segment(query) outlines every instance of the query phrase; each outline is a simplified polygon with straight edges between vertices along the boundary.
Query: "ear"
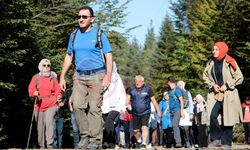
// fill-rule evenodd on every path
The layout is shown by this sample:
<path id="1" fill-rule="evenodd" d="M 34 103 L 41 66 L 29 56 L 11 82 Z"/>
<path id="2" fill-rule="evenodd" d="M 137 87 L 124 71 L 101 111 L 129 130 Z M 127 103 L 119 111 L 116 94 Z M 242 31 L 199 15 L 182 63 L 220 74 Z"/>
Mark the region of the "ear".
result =
<path id="1" fill-rule="evenodd" d="M 94 18 L 93 16 L 90 22 L 93 23 L 94 22 Z"/>

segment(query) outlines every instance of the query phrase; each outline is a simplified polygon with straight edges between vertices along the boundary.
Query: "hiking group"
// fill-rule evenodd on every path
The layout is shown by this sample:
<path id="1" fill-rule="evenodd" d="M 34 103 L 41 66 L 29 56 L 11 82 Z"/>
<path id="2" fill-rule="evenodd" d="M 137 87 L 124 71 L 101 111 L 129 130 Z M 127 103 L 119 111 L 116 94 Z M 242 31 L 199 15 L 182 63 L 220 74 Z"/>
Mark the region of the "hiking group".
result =
<path id="1" fill-rule="evenodd" d="M 140 75 L 135 76 L 135 85 L 125 89 L 121 78 L 117 71 L 117 67 L 113 59 L 111 46 L 105 32 L 92 25 L 94 21 L 94 12 L 92 8 L 84 5 L 79 11 L 77 16 L 78 20 L 78 27 L 71 34 L 58 83 L 57 75 L 51 69 L 51 62 L 47 59 L 42 59 L 38 66 L 40 72 L 33 76 L 28 88 L 29 96 L 35 98 L 34 113 L 34 117 L 37 124 L 38 142 L 40 148 L 62 148 L 63 123 L 64 124 L 62 109 L 68 105 L 71 113 L 71 118 L 73 129 L 73 134 L 74 148 L 89 149 L 114 148 L 122 147 L 127 148 L 148 148 L 151 146 L 159 145 L 170 148 L 193 147 L 222 147 L 227 149 L 231 149 L 233 136 L 233 126 L 241 121 L 245 120 L 244 127 L 247 132 L 246 137 L 246 142 L 248 143 L 250 115 L 249 110 L 250 103 L 249 99 L 242 105 L 244 112 L 244 120 L 238 92 L 236 86 L 243 82 L 243 76 L 235 60 L 228 55 L 228 46 L 223 42 L 216 42 L 212 48 L 212 57 L 207 64 L 203 76 L 204 81 L 209 88 L 207 102 L 202 95 L 197 94 L 193 100 L 191 93 L 185 88 L 185 81 L 176 81 L 175 77 L 171 76 L 167 78 L 166 82 L 169 88 L 164 90 L 161 102 L 157 103 L 154 93 L 150 86 L 144 83 L 144 77 Z M 75 71 L 71 81 L 72 85 L 67 88 L 65 78 L 66 74 L 72 63 L 74 63 Z M 249 114 L 249 119 L 245 116 Z"/>

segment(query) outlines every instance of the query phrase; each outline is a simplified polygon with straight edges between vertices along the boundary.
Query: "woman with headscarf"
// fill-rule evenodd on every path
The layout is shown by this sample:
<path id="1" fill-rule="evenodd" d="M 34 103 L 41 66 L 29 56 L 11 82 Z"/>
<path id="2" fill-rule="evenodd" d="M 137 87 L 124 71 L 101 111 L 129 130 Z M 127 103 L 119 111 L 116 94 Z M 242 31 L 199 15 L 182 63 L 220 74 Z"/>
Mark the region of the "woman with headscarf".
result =
<path id="1" fill-rule="evenodd" d="M 213 57 L 208 62 L 203 74 L 203 78 L 205 82 L 209 87 L 209 92 L 207 96 L 208 110 L 208 119 L 210 119 L 210 130 L 211 142 L 208 147 L 219 147 L 222 145 L 223 148 L 230 149 L 232 144 L 233 132 L 233 128 L 234 124 L 239 123 L 242 118 L 242 113 L 240 100 L 238 92 L 236 86 L 241 84 L 243 81 L 243 76 L 241 71 L 234 58 L 228 55 L 228 47 L 226 43 L 222 42 L 216 42 L 212 48 L 212 53 Z M 217 118 L 220 113 L 222 116 L 222 125 L 220 126 Z"/>
<path id="2" fill-rule="evenodd" d="M 38 141 L 40 148 L 53 148 L 53 139 L 54 119 L 57 109 L 57 105 L 62 102 L 61 101 L 62 93 L 60 87 L 58 83 L 57 76 L 55 72 L 51 71 L 51 65 L 50 60 L 46 59 L 42 59 L 39 64 L 38 68 L 40 72 L 32 77 L 31 81 L 28 88 L 29 96 L 33 98 L 37 99 L 35 105 L 34 103 L 35 115 L 35 119 L 37 123 Z"/>
<path id="3" fill-rule="evenodd" d="M 198 94 L 194 99 L 194 121 L 195 125 L 193 126 L 197 127 L 197 136 L 198 146 L 202 148 L 203 147 L 207 147 L 207 132 L 206 134 L 207 128 L 207 106 L 206 102 L 203 97 L 202 95 Z"/>

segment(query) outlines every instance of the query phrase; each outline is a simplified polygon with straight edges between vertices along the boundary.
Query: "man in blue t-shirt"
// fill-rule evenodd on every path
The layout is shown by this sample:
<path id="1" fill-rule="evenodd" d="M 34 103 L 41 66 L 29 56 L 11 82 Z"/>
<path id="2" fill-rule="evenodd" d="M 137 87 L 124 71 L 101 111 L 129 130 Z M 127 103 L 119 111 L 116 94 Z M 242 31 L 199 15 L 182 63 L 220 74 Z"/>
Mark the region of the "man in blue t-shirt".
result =
<path id="1" fill-rule="evenodd" d="M 71 34 L 69 41 L 67 50 L 63 65 L 62 70 L 60 77 L 60 85 L 62 90 L 66 90 L 66 83 L 64 78 L 73 60 L 74 60 L 76 71 L 74 74 L 73 83 L 73 91 L 72 96 L 73 106 L 77 122 L 79 126 L 80 133 L 81 139 L 78 144 L 78 148 L 86 148 L 95 149 L 101 147 L 102 131 L 102 113 L 101 109 L 102 103 L 102 94 L 105 88 L 109 86 L 111 80 L 112 68 L 112 50 L 109 42 L 105 34 L 106 33 L 101 34 L 102 49 L 97 46 L 96 45 L 99 40 L 97 40 L 97 33 L 98 29 L 92 25 L 94 18 L 94 14 L 93 9 L 87 6 L 83 6 L 80 10 L 77 17 L 79 26 L 77 30 Z"/>
<path id="2" fill-rule="evenodd" d="M 184 101 L 181 89 L 180 88 L 176 86 L 176 82 L 174 77 L 170 76 L 168 79 L 167 84 L 170 86 L 169 97 L 171 120 L 173 128 L 174 133 L 174 137 L 176 145 L 175 146 L 176 148 L 180 148 L 182 147 L 181 140 L 179 125 L 180 117 L 185 118 L 184 111 Z"/>
<path id="3" fill-rule="evenodd" d="M 158 104 L 155 99 L 154 95 L 150 87 L 144 84 L 144 77 L 138 74 L 135 78 L 135 86 L 132 86 L 127 92 L 127 106 L 131 100 L 132 112 L 133 121 L 134 137 L 137 139 L 136 148 L 146 148 L 146 142 L 148 134 L 148 124 L 151 111 L 151 105 L 150 103 L 151 101 L 156 110 L 159 117 L 161 117 L 161 113 Z M 140 129 L 142 129 L 142 142 L 141 140 Z"/>

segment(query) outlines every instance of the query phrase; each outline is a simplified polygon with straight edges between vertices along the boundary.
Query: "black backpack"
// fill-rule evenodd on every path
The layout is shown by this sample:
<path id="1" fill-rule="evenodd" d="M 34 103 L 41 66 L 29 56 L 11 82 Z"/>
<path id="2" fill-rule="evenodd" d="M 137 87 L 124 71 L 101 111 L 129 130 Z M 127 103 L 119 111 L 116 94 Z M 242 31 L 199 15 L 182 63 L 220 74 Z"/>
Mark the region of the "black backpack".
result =
<path id="1" fill-rule="evenodd" d="M 184 102 L 184 109 L 188 107 L 189 105 L 189 101 L 188 92 L 190 91 L 186 90 L 180 89 L 182 92 L 182 94 Z M 170 94 L 172 94 L 174 97 L 175 102 L 176 100 L 180 100 L 179 99 L 175 94 L 175 91 L 176 87 Z"/>
<path id="2" fill-rule="evenodd" d="M 95 46 L 97 48 L 99 48 L 102 55 L 102 58 L 105 65 L 105 59 L 104 54 L 102 50 L 103 46 L 102 44 L 101 37 L 103 30 L 102 30 L 98 28 L 97 35 L 97 42 Z M 74 42 L 76 35 L 76 34 L 79 29 L 79 27 L 75 27 L 77 28 L 72 32 L 72 45 L 71 45 L 73 50 L 73 54 L 75 55 Z"/>

